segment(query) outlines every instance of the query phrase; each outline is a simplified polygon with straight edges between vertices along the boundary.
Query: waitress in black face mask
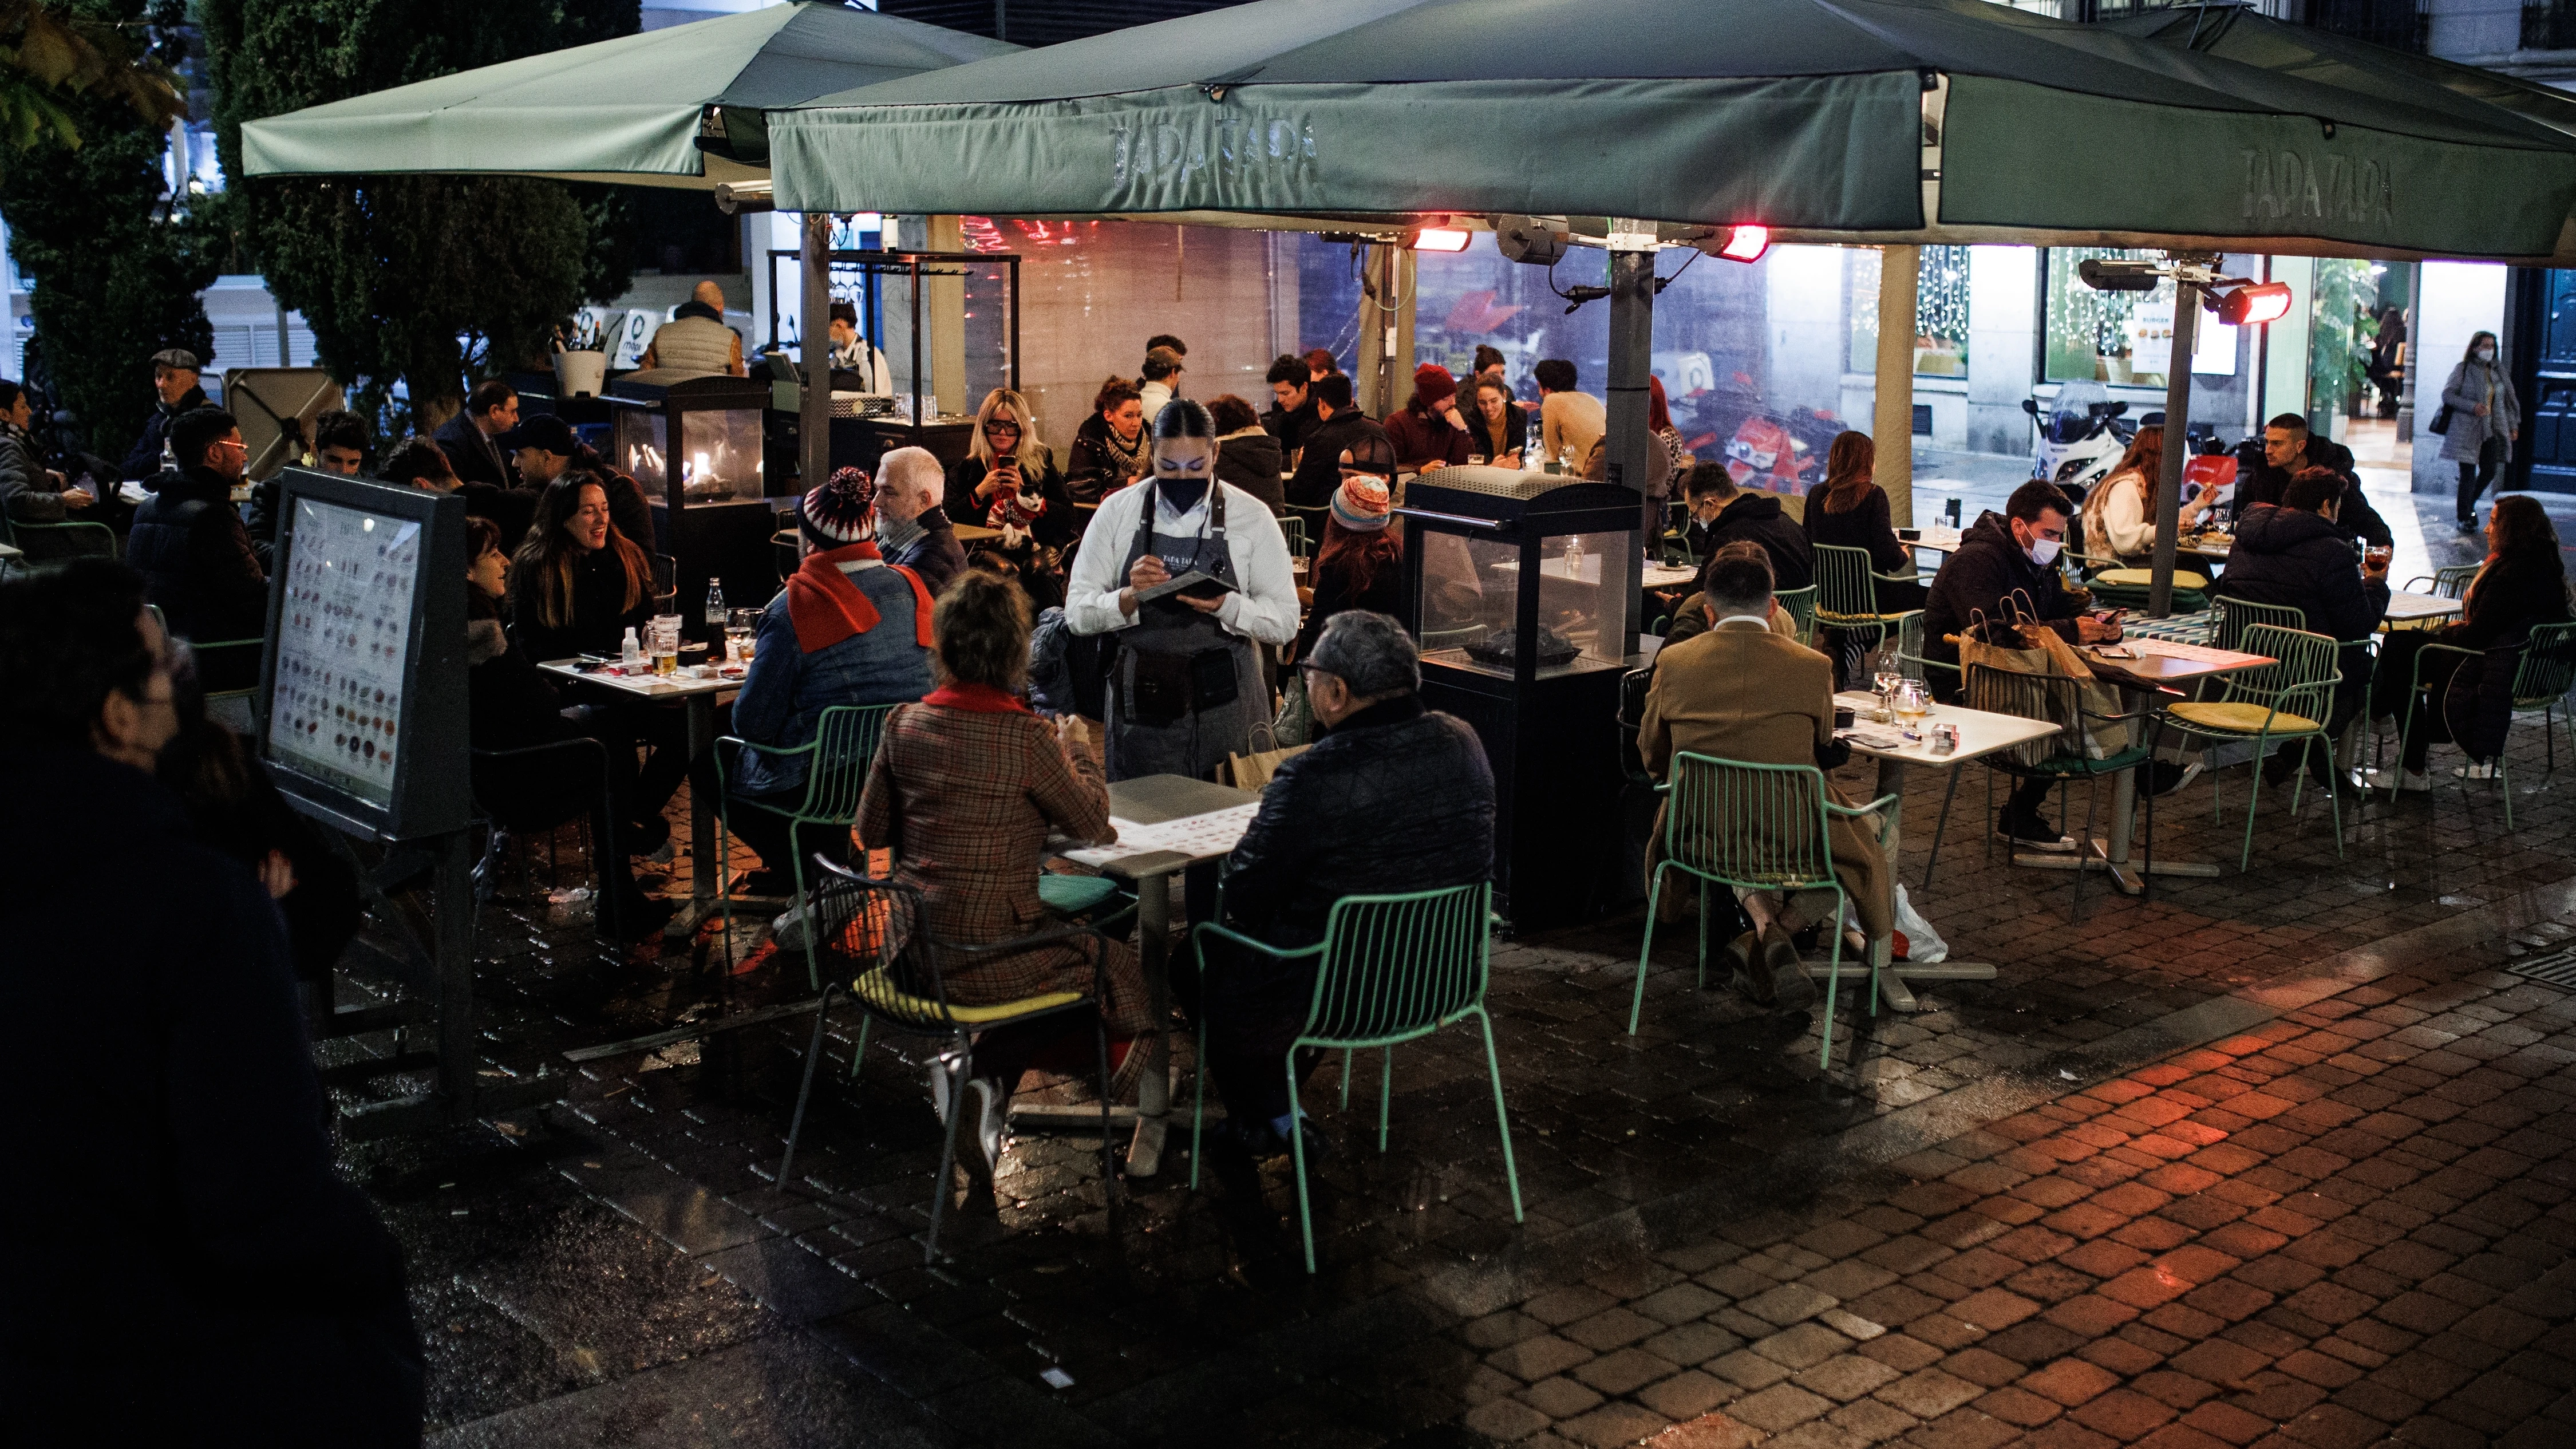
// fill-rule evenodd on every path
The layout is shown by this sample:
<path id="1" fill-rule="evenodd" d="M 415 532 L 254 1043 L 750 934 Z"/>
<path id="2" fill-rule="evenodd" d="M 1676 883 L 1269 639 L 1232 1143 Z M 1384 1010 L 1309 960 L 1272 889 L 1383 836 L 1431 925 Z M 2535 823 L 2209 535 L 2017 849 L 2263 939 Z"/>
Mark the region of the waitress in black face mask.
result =
<path id="1" fill-rule="evenodd" d="M 1249 750 L 1251 728 L 1274 714 L 1255 645 L 1284 645 L 1296 635 L 1299 609 L 1285 540 L 1270 510 L 1250 494 L 1214 479 L 1215 427 L 1197 402 L 1175 398 L 1154 419 L 1148 480 L 1106 495 L 1082 539 L 1069 582 L 1066 615 L 1077 634 L 1114 636 L 1117 647 L 1108 671 L 1106 765 L 1110 781 L 1156 774 L 1209 778 L 1228 755 Z M 1193 571 L 1215 581 L 1186 592 L 1144 597 Z"/>

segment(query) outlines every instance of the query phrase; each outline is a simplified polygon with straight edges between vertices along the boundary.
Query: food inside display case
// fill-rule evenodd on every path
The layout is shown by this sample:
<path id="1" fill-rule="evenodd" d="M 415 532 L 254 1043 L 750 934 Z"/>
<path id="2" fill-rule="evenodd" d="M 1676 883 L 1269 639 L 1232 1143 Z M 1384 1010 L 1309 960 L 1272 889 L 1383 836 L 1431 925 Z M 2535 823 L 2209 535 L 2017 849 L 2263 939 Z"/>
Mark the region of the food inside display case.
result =
<path id="1" fill-rule="evenodd" d="M 1539 561 L 1536 658 L 1540 678 L 1626 666 L 1625 598 L 1639 587 L 1632 533 L 1571 534 L 1549 539 Z M 1424 535 L 1423 642 L 1425 660 L 1509 678 L 1515 669 L 1521 564 L 1518 542 L 1431 533 Z"/>

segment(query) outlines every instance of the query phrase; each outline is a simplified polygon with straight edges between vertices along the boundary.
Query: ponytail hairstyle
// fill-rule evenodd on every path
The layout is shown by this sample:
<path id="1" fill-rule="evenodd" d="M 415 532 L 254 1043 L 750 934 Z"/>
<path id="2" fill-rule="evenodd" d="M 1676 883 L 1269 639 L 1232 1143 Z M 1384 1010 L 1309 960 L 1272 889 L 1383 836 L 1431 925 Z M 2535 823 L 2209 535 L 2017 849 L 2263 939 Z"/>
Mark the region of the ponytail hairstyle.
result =
<path id="1" fill-rule="evenodd" d="M 1154 443 L 1184 439 L 1213 440 L 1216 434 L 1213 419 L 1206 407 L 1193 399 L 1175 398 L 1165 404 L 1155 417 L 1151 431 Z"/>

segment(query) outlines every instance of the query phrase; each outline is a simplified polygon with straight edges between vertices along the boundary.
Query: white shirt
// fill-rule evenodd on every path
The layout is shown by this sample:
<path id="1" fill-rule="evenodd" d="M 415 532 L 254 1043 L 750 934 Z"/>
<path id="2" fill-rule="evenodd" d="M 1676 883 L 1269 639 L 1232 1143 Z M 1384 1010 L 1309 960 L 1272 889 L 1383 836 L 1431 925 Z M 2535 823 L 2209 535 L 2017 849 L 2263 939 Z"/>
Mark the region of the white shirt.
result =
<path id="1" fill-rule="evenodd" d="M 1067 584 L 1066 619 L 1076 634 L 1096 635 L 1132 626 L 1139 618 L 1121 610 L 1118 597 L 1127 584 L 1127 555 L 1148 499 L 1156 506 L 1154 530 L 1164 536 L 1207 536 L 1213 524 L 1205 495 L 1194 507 L 1176 514 L 1150 480 L 1105 495 L 1084 534 Z M 1284 535 L 1265 504 L 1237 487 L 1219 482 L 1212 486 L 1224 489 L 1227 539 L 1237 590 L 1225 596 L 1214 617 L 1228 631 L 1266 644 L 1285 645 L 1298 634 L 1300 609 Z"/>
<path id="2" fill-rule="evenodd" d="M 1139 388 L 1143 420 L 1146 429 L 1150 430 L 1156 416 L 1174 397 L 1174 389 L 1165 381 L 1145 381 Z"/>

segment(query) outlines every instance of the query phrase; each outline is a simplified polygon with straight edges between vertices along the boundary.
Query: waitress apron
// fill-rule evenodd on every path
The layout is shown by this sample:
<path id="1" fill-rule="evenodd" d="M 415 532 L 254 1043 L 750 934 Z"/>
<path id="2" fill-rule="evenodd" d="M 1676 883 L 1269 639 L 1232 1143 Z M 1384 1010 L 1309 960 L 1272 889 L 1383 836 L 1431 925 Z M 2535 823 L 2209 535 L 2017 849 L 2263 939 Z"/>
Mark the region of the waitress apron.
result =
<path id="1" fill-rule="evenodd" d="M 1252 726 L 1269 718 L 1268 696 L 1252 641 L 1228 632 L 1215 618 L 1170 597 L 1140 603 L 1136 623 L 1115 633 L 1120 648 L 1111 681 L 1105 748 L 1106 775 L 1111 782 L 1160 773 L 1209 779 L 1230 754 L 1248 751 Z M 1119 577 L 1150 552 L 1176 577 L 1195 569 L 1239 588 L 1225 529 L 1223 486 L 1210 482 L 1210 532 L 1202 537 L 1162 535 L 1153 530 L 1160 500 L 1147 498 Z"/>

